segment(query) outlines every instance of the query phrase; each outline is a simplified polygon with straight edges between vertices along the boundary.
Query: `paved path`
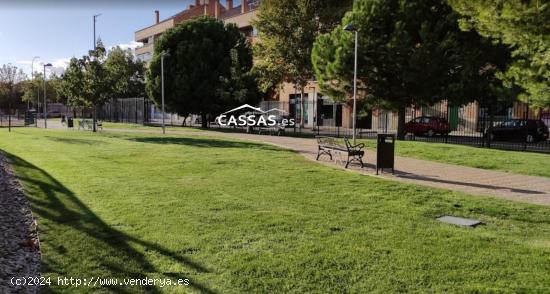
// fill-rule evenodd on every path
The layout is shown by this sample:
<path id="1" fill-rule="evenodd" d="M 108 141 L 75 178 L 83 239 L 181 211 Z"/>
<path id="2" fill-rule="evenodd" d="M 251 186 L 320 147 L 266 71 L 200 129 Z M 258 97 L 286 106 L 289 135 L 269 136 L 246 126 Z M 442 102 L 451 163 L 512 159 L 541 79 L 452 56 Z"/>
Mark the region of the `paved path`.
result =
<path id="1" fill-rule="evenodd" d="M 435 162 L 404 157 L 396 156 L 395 161 L 395 175 L 388 173 L 379 174 L 379 177 L 405 182 L 433 187 L 459 191 L 475 195 L 483 195 L 525 202 L 550 206 L 550 178 L 533 176 L 520 175 L 511 173 L 487 170 Z M 294 150 L 311 160 L 315 161 L 317 153 L 317 145 L 315 139 L 232 133 L 214 132 L 219 136 L 243 139 L 276 145 L 288 149 Z M 349 170 L 371 176 L 376 176 L 375 169 L 376 158 L 375 149 L 366 149 L 366 166 L 362 169 L 358 166 L 350 166 Z M 344 162 L 331 161 L 327 156 L 321 156 L 319 163 L 344 169 Z M 194 133 L 187 134 L 204 134 L 207 132 Z M 332 158 L 337 159 L 337 155 Z"/>
<path id="2" fill-rule="evenodd" d="M 427 186 L 464 192 L 469 194 L 490 196 L 531 203 L 550 206 L 550 178 L 515 174 L 511 173 L 487 170 L 397 156 L 395 160 L 395 175 L 384 173 L 377 176 L 383 178 Z M 233 138 L 271 144 L 296 151 L 314 162 L 317 154 L 317 145 L 315 139 L 275 136 L 236 133 L 192 131 L 184 131 L 168 130 L 167 133 L 172 134 Z M 352 164 L 348 170 L 375 177 L 376 149 L 366 149 L 365 167 L 362 169 Z M 322 164 L 344 169 L 343 161 L 331 161 L 324 155 L 318 162 Z M 159 133 L 155 131 L 150 131 L 123 129 L 110 129 L 114 131 L 149 132 Z M 338 155 L 332 157 L 337 160 Z"/>

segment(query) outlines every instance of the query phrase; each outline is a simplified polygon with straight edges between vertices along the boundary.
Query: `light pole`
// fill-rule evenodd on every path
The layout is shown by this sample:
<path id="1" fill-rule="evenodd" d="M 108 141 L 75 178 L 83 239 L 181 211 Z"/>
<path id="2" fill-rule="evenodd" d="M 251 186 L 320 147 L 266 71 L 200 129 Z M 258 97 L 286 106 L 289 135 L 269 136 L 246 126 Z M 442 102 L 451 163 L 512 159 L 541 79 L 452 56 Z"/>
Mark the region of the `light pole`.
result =
<path id="1" fill-rule="evenodd" d="M 93 33 L 94 41 L 94 45 L 93 47 L 95 51 L 96 48 L 96 22 L 98 17 L 102 15 L 100 14 L 96 14 L 98 15 L 93 15 Z"/>
<path id="2" fill-rule="evenodd" d="M 349 31 L 353 31 L 355 36 L 355 41 L 354 62 L 354 72 L 353 93 L 353 120 L 352 124 L 353 138 L 353 143 L 355 146 L 356 142 L 356 106 L 357 84 L 357 74 L 358 42 L 358 32 L 354 25 L 353 24 L 349 24 L 344 27 L 344 30 Z"/>
<path id="3" fill-rule="evenodd" d="M 44 127 L 46 130 L 47 126 L 47 104 L 46 85 L 46 67 L 50 67 L 53 65 L 50 63 L 48 63 L 43 65 L 43 76 L 44 80 L 43 81 L 44 99 L 43 113 L 44 115 Z"/>
<path id="4" fill-rule="evenodd" d="M 165 134 L 165 102 L 164 95 L 165 97 L 164 91 L 165 93 L 164 84 L 164 57 L 169 56 L 169 52 L 165 51 L 164 51 L 160 53 L 161 59 L 161 94 L 162 114 L 162 126 L 163 134 Z"/>
<path id="5" fill-rule="evenodd" d="M 34 61 L 39 58 L 39 56 L 35 56 L 35 58 L 34 56 L 31 62 L 31 81 L 35 80 L 34 79 Z M 27 107 L 27 113 L 28 113 L 30 106 L 30 100 L 28 100 Z M 37 95 L 37 100 L 38 98 L 38 93 Z"/>
<path id="6" fill-rule="evenodd" d="M 313 128 L 314 132 L 317 126 L 317 135 L 319 135 L 318 113 L 318 109 L 316 112 L 317 102 L 316 88 L 317 87 L 313 86 L 308 87 L 313 90 L 312 104 L 313 112 L 313 116 L 312 114 L 313 120 Z"/>

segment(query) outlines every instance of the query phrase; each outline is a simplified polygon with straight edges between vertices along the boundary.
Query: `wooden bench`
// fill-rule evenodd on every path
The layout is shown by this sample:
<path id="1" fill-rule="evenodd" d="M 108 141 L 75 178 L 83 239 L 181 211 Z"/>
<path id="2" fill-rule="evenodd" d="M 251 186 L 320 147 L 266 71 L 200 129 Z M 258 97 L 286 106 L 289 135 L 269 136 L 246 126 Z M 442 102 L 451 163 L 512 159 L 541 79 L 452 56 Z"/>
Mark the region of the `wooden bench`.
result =
<path id="1" fill-rule="evenodd" d="M 324 154 L 330 156 L 331 161 L 333 152 L 347 153 L 347 161 L 345 167 L 346 169 L 351 162 L 355 161 L 360 163 L 362 169 L 364 165 L 362 159 L 364 155 L 365 151 L 361 150 L 366 146 L 362 143 L 355 145 L 351 144 L 348 138 L 344 138 L 344 143 L 346 144 L 341 144 L 336 138 L 320 136 L 316 136 L 318 144 L 318 154 L 316 160 L 319 160 L 319 157 Z"/>

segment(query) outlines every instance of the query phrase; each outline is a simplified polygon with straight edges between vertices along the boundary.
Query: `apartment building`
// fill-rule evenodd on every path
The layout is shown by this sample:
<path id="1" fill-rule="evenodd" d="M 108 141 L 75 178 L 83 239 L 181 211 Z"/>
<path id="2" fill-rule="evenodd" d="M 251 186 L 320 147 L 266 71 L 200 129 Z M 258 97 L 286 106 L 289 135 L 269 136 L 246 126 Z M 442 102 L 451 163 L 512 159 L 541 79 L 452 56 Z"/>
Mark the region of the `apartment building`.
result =
<path id="1" fill-rule="evenodd" d="M 256 17 L 261 0 L 195 0 L 194 4 L 189 5 L 186 9 L 168 18 L 161 20 L 159 11 L 155 11 L 154 22 L 151 26 L 135 31 L 135 40 L 144 44 L 142 47 L 136 49 L 136 54 L 139 59 L 149 61 L 153 55 L 155 41 L 167 30 L 185 21 L 198 16 L 210 16 L 221 20 L 226 23 L 235 23 L 243 33 L 252 41 L 256 36 L 256 32 L 251 23 Z M 311 81 L 305 89 L 304 102 L 300 102 L 301 96 L 292 83 L 285 83 L 281 89 L 266 102 L 288 112 L 306 127 L 311 128 L 315 126 L 334 126 L 351 127 L 352 123 L 351 106 L 344 104 L 334 104 L 330 98 L 320 93 L 317 83 Z"/>
<path id="2" fill-rule="evenodd" d="M 223 5 L 220 0 L 195 0 L 195 3 L 188 6 L 188 8 L 168 18 L 161 20 L 160 15 L 160 11 L 155 11 L 154 18 L 154 23 L 150 26 L 139 30 L 135 32 L 135 41 L 140 42 L 144 45 L 136 50 L 136 54 L 139 59 L 146 61 L 150 60 L 153 53 L 155 41 L 167 30 L 174 27 L 178 24 L 195 17 L 202 16 L 208 16 L 216 18 L 228 23 L 235 23 L 243 33 L 246 36 L 252 39 L 256 34 L 250 22 L 255 18 L 261 0 L 242 0 L 238 5 L 234 5 L 234 0 L 225 0 Z"/>

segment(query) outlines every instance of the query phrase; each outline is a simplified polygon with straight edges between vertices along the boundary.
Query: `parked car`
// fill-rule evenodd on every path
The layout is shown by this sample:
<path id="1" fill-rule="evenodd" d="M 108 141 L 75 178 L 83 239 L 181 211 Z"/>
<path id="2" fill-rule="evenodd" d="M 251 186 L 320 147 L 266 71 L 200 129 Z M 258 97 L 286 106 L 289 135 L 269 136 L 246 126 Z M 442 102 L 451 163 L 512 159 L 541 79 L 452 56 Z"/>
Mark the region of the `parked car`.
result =
<path id="1" fill-rule="evenodd" d="M 549 136 L 549 132 L 548 128 L 542 120 L 528 119 L 509 119 L 495 126 L 491 129 L 487 128 L 485 132 L 486 138 L 490 138 L 492 140 L 503 140 L 524 141 L 529 143 L 547 140 Z"/>
<path id="2" fill-rule="evenodd" d="M 426 116 L 422 116 L 416 118 L 405 124 L 405 130 L 407 133 L 411 133 L 415 135 L 426 135 L 431 137 L 437 134 L 448 135 L 451 131 L 449 122 L 443 118 Z"/>

